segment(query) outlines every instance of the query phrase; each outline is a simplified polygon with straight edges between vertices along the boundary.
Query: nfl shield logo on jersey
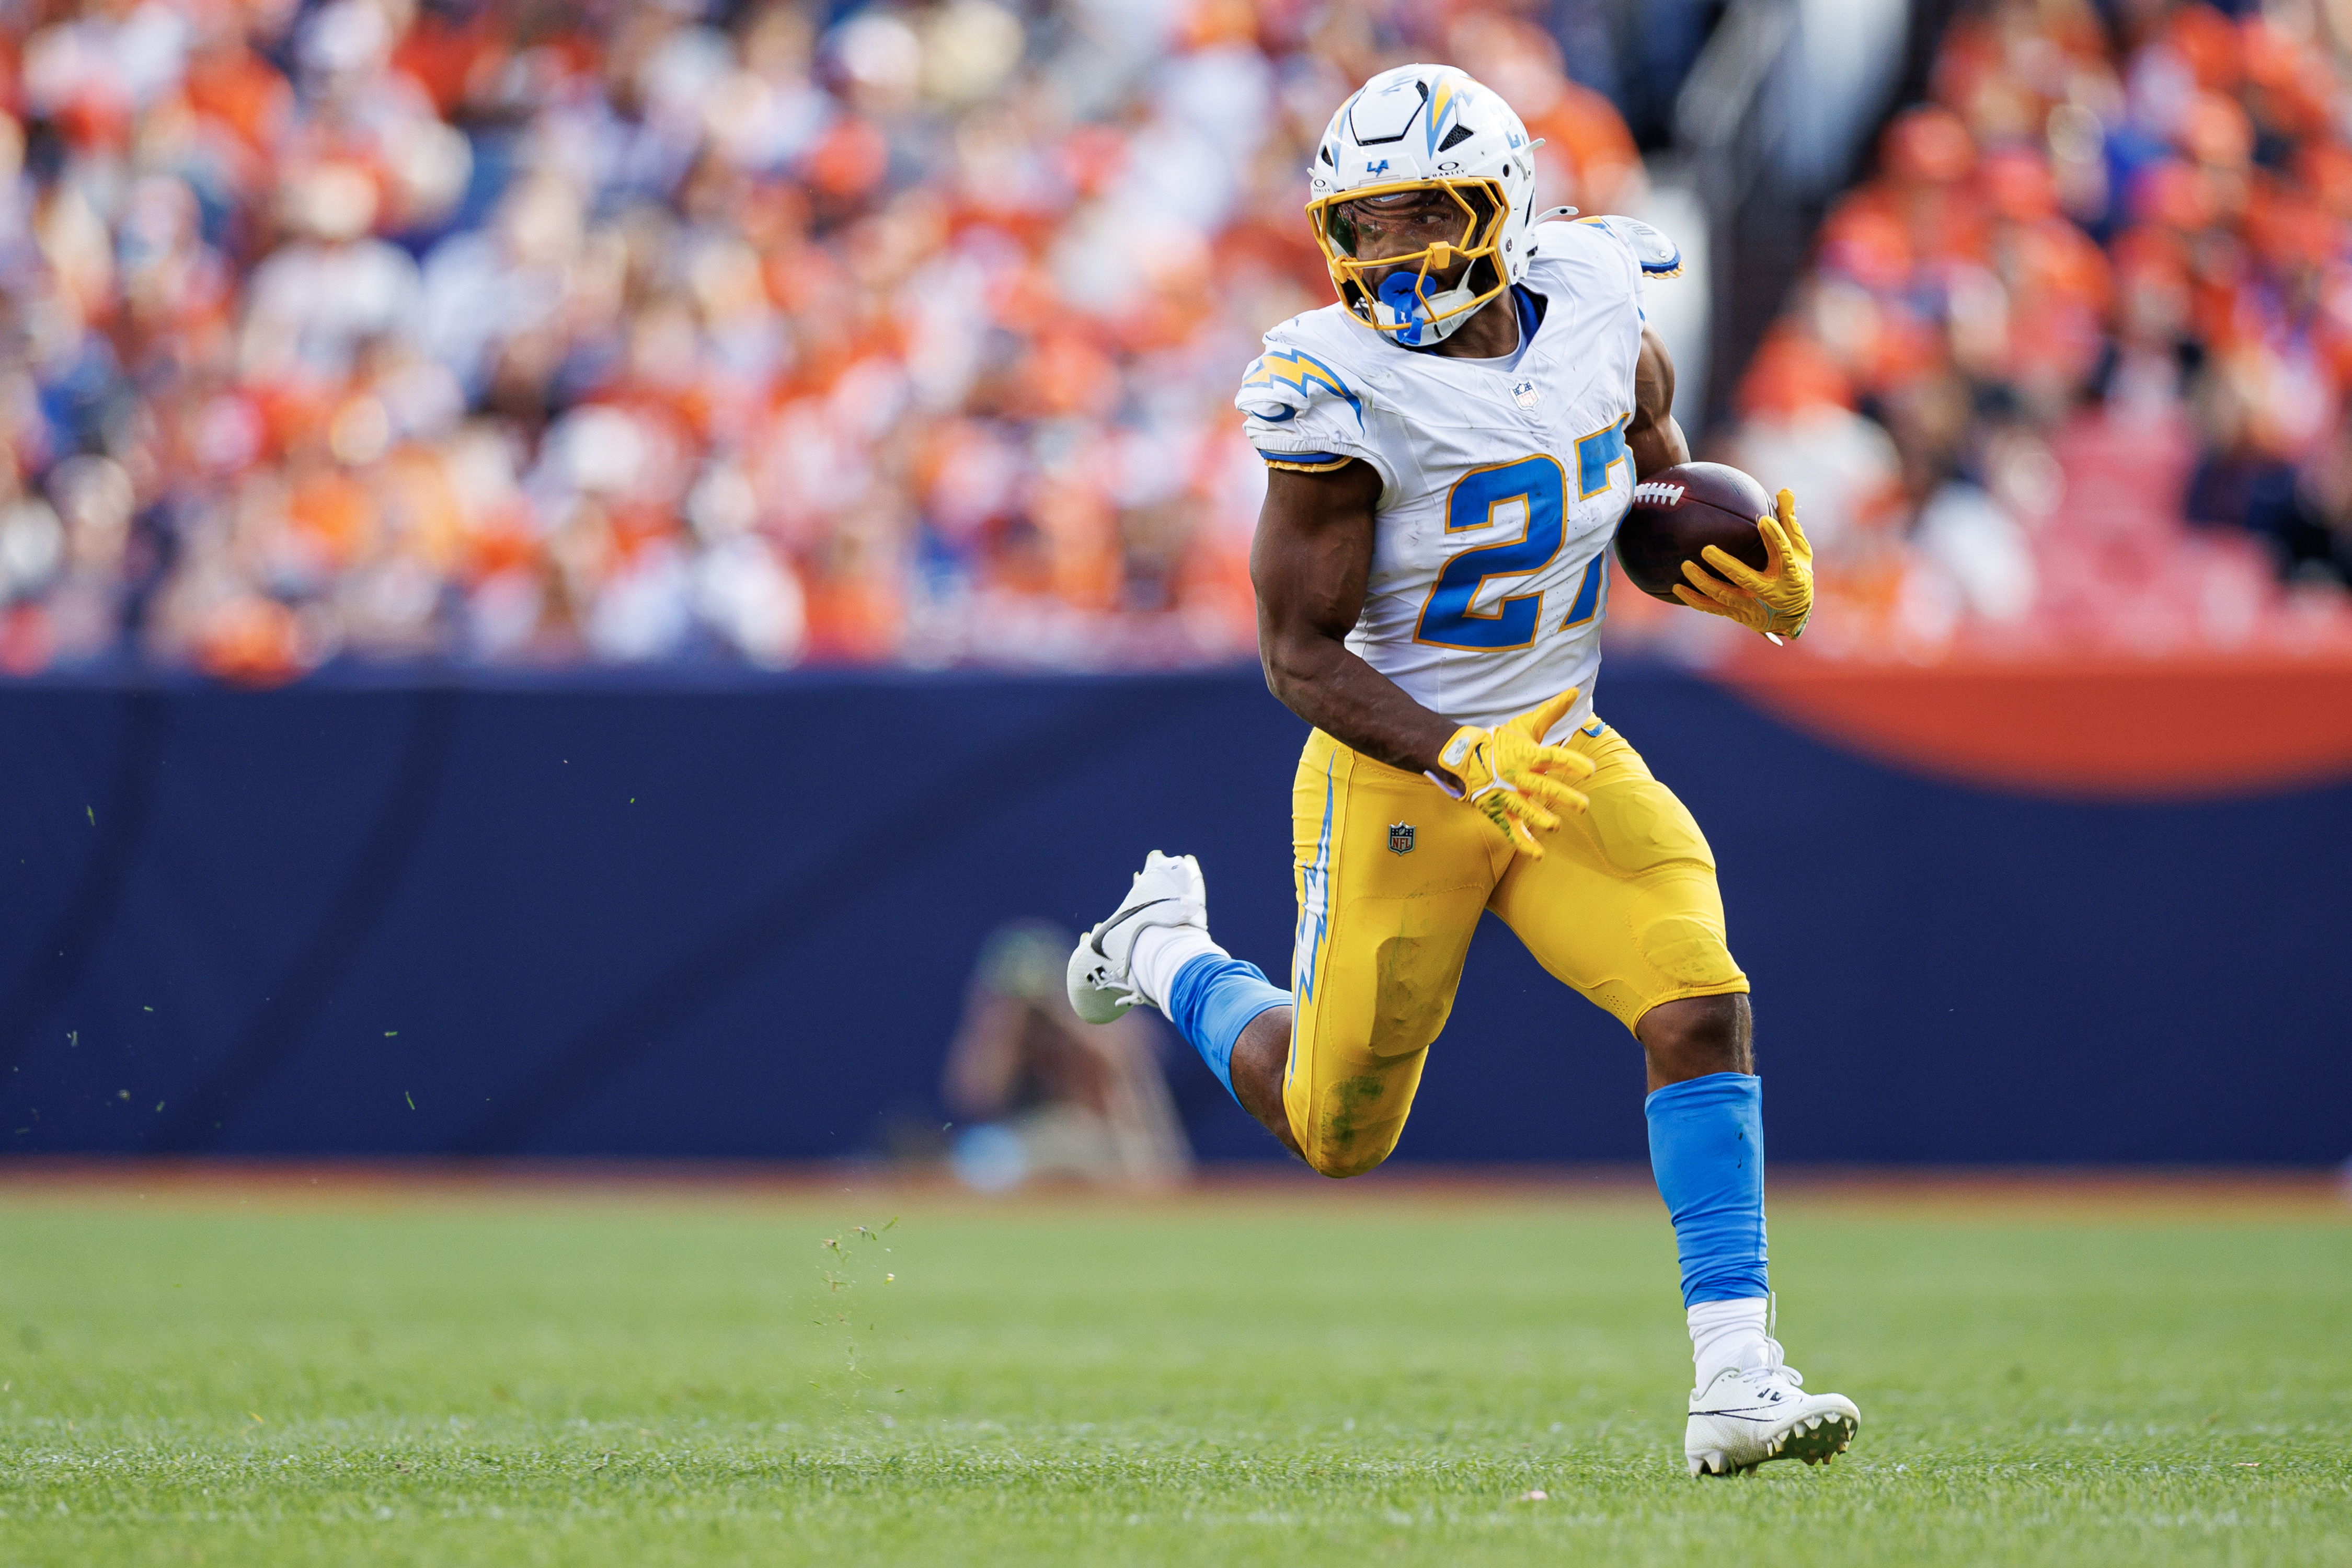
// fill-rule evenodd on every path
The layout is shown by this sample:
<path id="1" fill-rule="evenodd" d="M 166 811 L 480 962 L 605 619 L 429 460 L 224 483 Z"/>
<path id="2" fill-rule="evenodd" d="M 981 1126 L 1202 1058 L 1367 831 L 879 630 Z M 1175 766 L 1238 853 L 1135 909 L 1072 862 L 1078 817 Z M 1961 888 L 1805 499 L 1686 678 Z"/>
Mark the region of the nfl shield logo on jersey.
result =
<path id="1" fill-rule="evenodd" d="M 1522 410 L 1533 410 L 1541 400 L 1541 393 L 1532 380 L 1520 380 L 1510 389 L 1515 401 Z"/>
<path id="2" fill-rule="evenodd" d="M 1415 829 L 1413 825 L 1402 822 L 1390 825 L 1388 831 L 1388 846 L 1392 852 L 1401 855 L 1412 852 L 1415 845 Z"/>

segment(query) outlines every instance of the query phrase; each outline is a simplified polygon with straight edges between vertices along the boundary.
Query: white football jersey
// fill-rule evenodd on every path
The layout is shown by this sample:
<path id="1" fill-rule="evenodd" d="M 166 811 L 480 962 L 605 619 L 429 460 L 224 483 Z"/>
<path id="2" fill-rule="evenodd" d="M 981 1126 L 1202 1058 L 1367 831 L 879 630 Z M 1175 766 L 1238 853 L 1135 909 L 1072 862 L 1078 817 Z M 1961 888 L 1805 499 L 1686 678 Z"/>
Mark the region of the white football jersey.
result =
<path id="1" fill-rule="evenodd" d="M 1532 311 L 1521 302 L 1522 347 L 1507 361 L 1464 360 L 1403 349 L 1335 304 L 1289 319 L 1267 333 L 1236 397 L 1251 442 L 1271 466 L 1322 471 L 1361 459 L 1381 476 L 1373 558 L 1364 609 L 1347 645 L 1423 706 L 1458 724 L 1496 725 L 1573 685 L 1582 694 L 1553 739 L 1591 720 L 1611 541 L 1631 502 L 1634 476 L 1623 434 L 1633 411 L 1644 277 L 1675 276 L 1680 258 L 1663 235 L 1633 220 L 1610 216 L 1537 226 L 1524 288 L 1546 301 L 1540 322 L 1528 334 Z"/>

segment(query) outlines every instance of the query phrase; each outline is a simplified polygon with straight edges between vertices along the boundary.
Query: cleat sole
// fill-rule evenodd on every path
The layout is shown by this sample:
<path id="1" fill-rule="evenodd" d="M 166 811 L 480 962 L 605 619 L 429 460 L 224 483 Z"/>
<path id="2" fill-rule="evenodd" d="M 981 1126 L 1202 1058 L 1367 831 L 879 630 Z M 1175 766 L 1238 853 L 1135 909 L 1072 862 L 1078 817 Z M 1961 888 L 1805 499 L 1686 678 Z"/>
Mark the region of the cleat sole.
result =
<path id="1" fill-rule="evenodd" d="M 1826 1464 L 1838 1453 L 1847 1450 L 1859 1425 L 1840 1415 L 1830 1415 L 1786 1435 L 1776 1444 L 1773 1458 L 1798 1458 L 1810 1465 Z"/>
<path id="2" fill-rule="evenodd" d="M 1785 1427 L 1739 1429 L 1735 1422 L 1754 1417 L 1706 1409 L 1693 1410 L 1684 1452 L 1692 1477 L 1752 1474 L 1761 1464 L 1784 1459 L 1798 1459 L 1809 1466 L 1823 1465 L 1848 1449 L 1859 1430 L 1859 1417 L 1850 1402 L 1836 1395 L 1811 1399 L 1811 1408 L 1785 1414 Z"/>
<path id="3" fill-rule="evenodd" d="M 1685 1454 L 1690 1474 L 1694 1479 L 1706 1477 L 1724 1478 L 1741 1477 L 1754 1474 L 1760 1460 L 1742 1465 L 1734 1465 L 1720 1451 L 1708 1451 L 1699 1454 Z"/>

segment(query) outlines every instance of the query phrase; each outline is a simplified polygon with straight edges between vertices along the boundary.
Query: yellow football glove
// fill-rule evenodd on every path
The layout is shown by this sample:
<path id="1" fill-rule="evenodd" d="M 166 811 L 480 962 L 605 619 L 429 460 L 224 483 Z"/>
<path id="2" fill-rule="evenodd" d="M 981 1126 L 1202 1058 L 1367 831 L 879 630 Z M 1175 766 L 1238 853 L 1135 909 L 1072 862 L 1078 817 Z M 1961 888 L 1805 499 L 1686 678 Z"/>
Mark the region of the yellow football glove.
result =
<path id="1" fill-rule="evenodd" d="M 1767 569 L 1759 573 L 1717 546 L 1707 546 L 1701 555 L 1721 580 L 1685 559 L 1682 570 L 1691 586 L 1675 585 L 1676 597 L 1692 608 L 1736 621 L 1778 643 L 1801 635 L 1813 603 L 1812 549 L 1797 518 L 1792 492 L 1783 487 L 1777 496 L 1777 517 L 1759 517 L 1758 525 L 1768 553 Z"/>
<path id="2" fill-rule="evenodd" d="M 1545 852 L 1533 830 L 1553 831 L 1560 824 L 1553 809 L 1584 811 L 1590 802 L 1585 795 L 1550 776 L 1555 772 L 1583 780 L 1595 770 L 1591 758 L 1563 747 L 1543 745 L 1543 738 L 1574 706 L 1580 691 L 1572 687 L 1530 711 L 1491 728 L 1465 726 L 1456 731 L 1440 753 L 1441 763 L 1459 780 L 1459 786 L 1434 770 L 1427 775 L 1449 794 L 1476 809 L 1515 850 L 1538 860 Z"/>

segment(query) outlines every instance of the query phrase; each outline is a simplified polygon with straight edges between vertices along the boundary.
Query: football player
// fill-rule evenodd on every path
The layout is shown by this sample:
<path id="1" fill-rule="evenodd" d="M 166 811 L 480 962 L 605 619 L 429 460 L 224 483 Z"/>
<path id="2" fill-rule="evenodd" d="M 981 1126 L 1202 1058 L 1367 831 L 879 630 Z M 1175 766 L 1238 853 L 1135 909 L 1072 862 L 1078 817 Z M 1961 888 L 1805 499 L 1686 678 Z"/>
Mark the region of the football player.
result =
<path id="1" fill-rule="evenodd" d="M 1293 786 L 1297 930 L 1287 990 L 1211 940 L 1198 863 L 1152 852 L 1123 903 L 1077 944 L 1067 975 L 1073 1006 L 1097 1021 L 1141 1001 L 1160 1007 L 1244 1107 L 1318 1173 L 1349 1177 L 1377 1166 L 1395 1145 L 1483 911 L 1495 912 L 1554 976 L 1621 1019 L 1645 1051 L 1654 1174 L 1675 1226 L 1696 1369 L 1685 1447 L 1691 1473 L 1738 1474 L 1774 1458 L 1824 1461 L 1851 1442 L 1859 1415 L 1843 1396 L 1808 1393 L 1772 1337 L 1762 1189 L 1760 1082 L 1753 1073 L 1748 982 L 1728 951 L 1712 851 L 1688 811 L 1592 706 L 1609 546 L 1638 476 L 1689 459 L 1672 409 L 1674 367 L 1642 311 L 1644 280 L 1679 272 L 1676 249 L 1657 231 L 1625 218 L 1536 218 L 1529 138 L 1507 103 L 1455 68 L 1413 64 L 1379 74 L 1340 107 L 1316 152 L 1307 212 L 1340 298 L 1269 331 L 1235 398 L 1270 475 L 1253 557 L 1264 667 L 1272 693 L 1313 726 Z M 1811 608 L 1811 550 L 1782 490 L 1760 572 L 1710 547 L 1680 597 L 1769 635 L 1795 637 Z"/>

